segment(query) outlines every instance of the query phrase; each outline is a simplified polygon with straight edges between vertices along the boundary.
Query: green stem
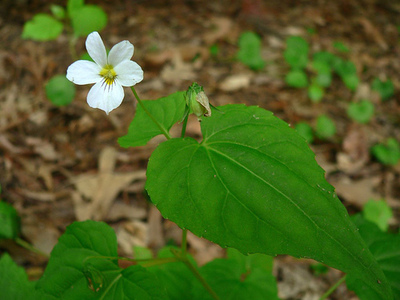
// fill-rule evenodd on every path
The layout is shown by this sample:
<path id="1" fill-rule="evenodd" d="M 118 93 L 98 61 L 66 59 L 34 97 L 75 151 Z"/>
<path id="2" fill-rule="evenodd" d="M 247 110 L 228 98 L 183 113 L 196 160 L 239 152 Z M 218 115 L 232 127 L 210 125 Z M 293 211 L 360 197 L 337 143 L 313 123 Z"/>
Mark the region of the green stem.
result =
<path id="1" fill-rule="evenodd" d="M 36 248 L 32 245 L 18 237 L 13 240 L 19 245 L 24 248 L 30 251 L 45 257 L 48 258 L 49 258 L 49 255 Z"/>
<path id="2" fill-rule="evenodd" d="M 182 254 L 186 255 L 187 251 L 187 230 L 185 229 L 183 229 L 182 234 L 182 239 L 181 246 Z"/>
<path id="3" fill-rule="evenodd" d="M 192 263 L 186 258 L 183 262 L 190 270 L 212 297 L 213 299 L 218 300 L 219 300 L 219 298 L 217 294 L 212 289 L 205 280 Z"/>
<path id="4" fill-rule="evenodd" d="M 142 259 L 135 259 L 124 257 L 104 256 L 89 256 L 84 259 L 83 263 L 90 259 L 94 259 L 98 258 L 114 260 L 113 259 L 128 261 L 135 263 L 135 264 L 140 263 L 144 267 L 148 267 L 152 266 L 166 264 L 166 263 L 175 262 L 179 260 L 175 257 L 160 258 Z"/>
<path id="5" fill-rule="evenodd" d="M 187 114 L 186 117 L 185 117 L 182 125 L 181 138 L 184 138 L 185 136 L 186 130 L 188 119 L 189 114 Z"/>
<path id="6" fill-rule="evenodd" d="M 188 258 L 186 253 L 184 253 L 181 251 L 172 249 L 171 251 L 177 259 L 185 264 L 193 274 L 196 278 L 203 286 L 208 292 L 212 297 L 213 299 L 218 300 L 219 300 L 219 297 L 209 285 L 204 278 L 199 272 L 198 270 L 192 263 Z"/>
<path id="7" fill-rule="evenodd" d="M 346 275 L 344 276 L 337 281 L 329 290 L 320 297 L 320 300 L 323 300 L 327 298 L 342 284 L 345 280 L 346 279 Z"/>
<path id="8" fill-rule="evenodd" d="M 135 88 L 132 85 L 131 89 L 135 96 L 135 97 L 142 108 L 145 112 L 152 120 L 158 127 L 166 138 L 169 139 L 171 139 L 171 137 L 167 130 L 161 125 L 147 109 L 140 98 L 136 92 Z"/>

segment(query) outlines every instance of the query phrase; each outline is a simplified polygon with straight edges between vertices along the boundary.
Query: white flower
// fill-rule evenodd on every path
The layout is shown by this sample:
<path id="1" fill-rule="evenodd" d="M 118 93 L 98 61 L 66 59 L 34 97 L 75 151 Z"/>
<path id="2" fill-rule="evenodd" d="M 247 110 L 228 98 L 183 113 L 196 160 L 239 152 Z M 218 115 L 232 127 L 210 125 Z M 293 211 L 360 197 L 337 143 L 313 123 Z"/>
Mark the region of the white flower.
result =
<path id="1" fill-rule="evenodd" d="M 67 70 L 67 79 L 78 85 L 94 84 L 87 96 L 87 101 L 90 107 L 97 108 L 104 110 L 107 114 L 121 104 L 124 97 L 124 92 L 123 87 L 130 87 L 143 80 L 143 71 L 138 64 L 130 60 L 134 52 L 134 46 L 127 40 L 121 42 L 112 47 L 107 58 L 106 49 L 98 32 L 93 32 L 87 36 L 86 45 L 86 49 L 94 62 L 83 60 L 79 60 L 70 65 Z"/>

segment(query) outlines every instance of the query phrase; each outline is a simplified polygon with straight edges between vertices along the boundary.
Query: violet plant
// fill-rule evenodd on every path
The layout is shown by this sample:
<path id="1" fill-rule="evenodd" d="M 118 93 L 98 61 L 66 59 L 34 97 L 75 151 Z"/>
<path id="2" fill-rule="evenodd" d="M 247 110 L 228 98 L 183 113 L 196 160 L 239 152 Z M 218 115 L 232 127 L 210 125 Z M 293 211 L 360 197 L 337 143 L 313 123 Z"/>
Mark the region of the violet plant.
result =
<path id="1" fill-rule="evenodd" d="M 166 97 L 150 101 L 141 99 L 133 86 L 144 78 L 139 65 L 130 60 L 133 54 L 133 45 L 126 40 L 113 47 L 108 57 L 98 32 L 89 35 L 85 46 L 95 62 L 76 61 L 68 69 L 66 78 L 78 84 L 94 84 L 87 97 L 89 106 L 104 110 L 107 114 L 120 105 L 124 97 L 123 86 L 130 87 L 139 104 L 127 134 L 118 140 L 122 147 L 142 146 L 157 135 L 164 135 L 166 140 L 158 145 L 148 162 L 146 189 L 152 202 L 160 211 L 165 219 L 169 219 L 182 228 L 181 248 L 168 247 L 161 250 L 156 258 L 147 255 L 133 259 L 118 256 L 116 235 L 106 223 L 92 221 L 76 222 L 69 226 L 52 251 L 46 270 L 36 284 L 9 283 L 24 286 L 13 291 L 24 293 L 26 299 L 278 299 L 276 282 L 271 273 L 271 256 L 285 254 L 300 258 L 310 258 L 346 273 L 340 282 L 346 280 L 350 288 L 356 291 L 361 299 L 393 299 L 396 282 L 393 276 L 387 279 L 379 263 L 366 244 L 331 185 L 325 180 L 324 171 L 315 161 L 315 156 L 302 136 L 270 112 L 255 106 L 232 104 L 213 108 L 203 88 L 194 82 L 186 92 L 179 91 Z M 218 259 L 199 268 L 187 250 L 187 231 L 230 249 L 227 259 Z M 185 135 L 189 111 L 199 118 L 203 138 L 200 142 Z M 26 281 L 8 256 L 3 256 L 0 262 L 0 269 L 5 266 Z M 180 136 L 174 137 L 170 132 L 171 127 L 178 122 L 183 126 Z M 126 268 L 119 267 L 118 260 L 130 260 L 134 264 Z M 363 228 L 370 228 L 368 224 L 359 222 Z M 0 286 L 8 280 L 0 278 Z M 369 245 L 374 244 L 370 238 Z"/>

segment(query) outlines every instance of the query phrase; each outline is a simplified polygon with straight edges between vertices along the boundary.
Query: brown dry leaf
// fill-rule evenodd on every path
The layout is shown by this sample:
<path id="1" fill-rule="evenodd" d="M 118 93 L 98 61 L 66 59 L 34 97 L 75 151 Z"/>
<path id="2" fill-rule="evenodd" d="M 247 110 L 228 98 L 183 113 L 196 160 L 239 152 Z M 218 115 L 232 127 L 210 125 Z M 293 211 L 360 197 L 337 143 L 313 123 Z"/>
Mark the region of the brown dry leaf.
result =
<path id="1" fill-rule="evenodd" d="M 219 87 L 222 91 L 229 92 L 235 91 L 248 88 L 250 86 L 251 78 L 254 76 L 250 73 L 245 73 L 247 74 L 238 74 L 229 76 L 222 81 Z"/>
<path id="2" fill-rule="evenodd" d="M 116 159 L 116 150 L 111 147 L 107 147 L 100 152 L 99 163 L 99 174 L 82 174 L 72 179 L 72 183 L 75 185 L 79 195 L 75 194 L 73 198 L 75 205 L 76 216 L 78 220 L 84 220 L 89 219 L 102 220 L 109 211 L 112 204 L 119 192 L 130 184 L 134 180 L 145 180 L 145 170 L 121 174 L 115 173 L 114 170 Z M 84 202 L 83 198 L 89 199 L 91 202 Z"/>
<path id="3" fill-rule="evenodd" d="M 118 244 L 123 252 L 127 255 L 132 255 L 133 246 L 137 246 L 146 247 L 148 244 L 148 227 L 146 223 L 139 221 L 130 221 L 126 222 L 116 230 L 117 240 L 118 240 Z"/>
<path id="4" fill-rule="evenodd" d="M 133 204 L 127 204 L 123 202 L 119 201 L 114 203 L 113 203 L 107 215 L 106 216 L 106 220 L 109 221 L 117 221 L 121 219 L 127 219 L 131 220 L 138 219 L 143 219 L 146 217 L 147 213 L 146 209 L 142 207 L 139 207 Z"/>
<path id="5" fill-rule="evenodd" d="M 163 224 L 162 220 L 163 220 L 162 216 L 158 209 L 154 206 L 150 206 L 150 209 L 148 219 L 148 234 L 149 238 L 148 245 L 152 248 L 158 249 L 165 245 L 165 241 L 163 231 Z"/>
<path id="6" fill-rule="evenodd" d="M 34 152 L 38 154 L 46 160 L 50 161 L 54 161 L 58 159 L 59 158 L 59 154 L 55 151 L 54 145 L 49 142 L 39 138 L 33 137 L 27 137 L 26 140 L 27 145 L 33 146 L 33 148 Z"/>
<path id="7" fill-rule="evenodd" d="M 194 68 L 192 64 L 184 62 L 181 55 L 179 53 L 175 53 L 173 58 L 171 64 L 166 65 L 161 72 L 161 78 L 167 83 L 178 85 L 183 81 L 193 81 L 195 78 Z"/>
<path id="8" fill-rule="evenodd" d="M 278 283 L 278 294 L 279 298 L 284 299 L 295 299 L 314 300 L 318 300 L 328 287 L 323 282 L 320 278 L 315 277 L 309 270 L 308 265 L 292 264 L 282 264 L 281 265 L 279 261 L 275 261 L 276 266 L 280 271 L 280 276 L 283 280 Z"/>
<path id="9" fill-rule="evenodd" d="M 192 250 L 194 250 L 193 256 L 196 260 L 200 266 L 205 264 L 216 258 L 220 258 L 224 257 L 225 251 L 220 246 L 209 241 L 205 239 L 197 237 L 197 236 L 190 232 L 188 232 L 187 236 L 187 240 Z"/>
<path id="10" fill-rule="evenodd" d="M 339 152 L 337 156 L 338 168 L 344 171 L 349 174 L 353 174 L 358 172 L 363 167 L 364 167 L 369 160 L 370 156 L 367 136 L 364 128 L 356 125 L 351 127 L 346 131 L 346 135 L 343 141 L 343 152 Z"/>
<path id="11" fill-rule="evenodd" d="M 387 50 L 388 48 L 388 46 L 379 30 L 378 30 L 372 22 L 366 18 L 361 18 L 357 21 L 363 26 L 365 31 L 367 35 L 368 36 L 378 44 L 383 50 Z"/>
<path id="12" fill-rule="evenodd" d="M 365 178 L 358 180 L 353 180 L 346 176 L 341 176 L 337 178 L 332 178 L 328 181 L 336 188 L 336 192 L 339 197 L 344 199 L 348 202 L 360 208 L 362 208 L 367 201 L 371 199 L 377 199 L 381 198 L 380 194 L 375 191 L 381 181 L 379 176 Z"/>
<path id="13" fill-rule="evenodd" d="M 231 19 L 223 17 L 215 17 L 210 20 L 211 26 L 211 31 L 206 32 L 204 36 L 204 40 L 206 44 L 210 45 L 215 43 L 216 41 L 229 35 L 232 31 L 233 23 Z"/>

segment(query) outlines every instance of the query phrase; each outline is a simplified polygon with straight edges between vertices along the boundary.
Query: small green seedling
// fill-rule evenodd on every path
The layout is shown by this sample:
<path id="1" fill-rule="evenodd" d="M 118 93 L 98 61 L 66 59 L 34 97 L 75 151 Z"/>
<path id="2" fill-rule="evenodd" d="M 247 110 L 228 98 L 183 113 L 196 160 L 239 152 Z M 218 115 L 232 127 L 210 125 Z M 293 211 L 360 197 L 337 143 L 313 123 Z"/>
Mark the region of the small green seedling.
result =
<path id="1" fill-rule="evenodd" d="M 378 144 L 372 147 L 371 150 L 372 153 L 378 160 L 379 161 L 385 165 L 395 165 L 399 162 L 400 158 L 400 146 L 398 141 L 393 138 L 389 138 L 387 141 L 386 145 L 384 144 Z"/>
<path id="2" fill-rule="evenodd" d="M 308 88 L 308 95 L 312 102 L 317 103 L 321 101 L 324 95 L 324 90 L 321 86 L 314 82 Z"/>
<path id="3" fill-rule="evenodd" d="M 385 81 L 381 81 L 379 78 L 375 78 L 372 84 L 372 89 L 380 94 L 382 100 L 384 101 L 390 99 L 394 94 L 394 87 L 393 82 L 389 79 Z"/>
<path id="4" fill-rule="evenodd" d="M 0 240 L 3 239 L 13 239 L 17 238 L 20 231 L 20 218 L 16 210 L 9 204 L 5 202 L 0 200 Z"/>
<path id="5" fill-rule="evenodd" d="M 333 137 L 336 133 L 336 126 L 333 120 L 326 115 L 322 114 L 324 115 L 321 115 L 317 118 L 316 131 L 317 136 L 322 139 L 327 139 Z"/>
<path id="6" fill-rule="evenodd" d="M 286 62 L 294 69 L 302 69 L 306 67 L 308 62 L 308 58 L 309 46 L 307 41 L 301 37 L 297 36 L 292 36 L 287 39 L 286 44 L 286 49 L 284 53 L 284 57 Z"/>
<path id="7" fill-rule="evenodd" d="M 266 63 L 261 56 L 261 38 L 256 34 L 252 32 L 243 32 L 239 38 L 239 50 L 237 54 L 237 59 L 250 68 L 254 70 L 259 70 L 263 69 Z"/>
<path id="8" fill-rule="evenodd" d="M 367 100 L 363 100 L 357 103 L 356 102 L 350 103 L 347 109 L 347 113 L 350 118 L 356 122 L 364 124 L 369 122 L 373 116 L 374 114 L 374 104 Z"/>
<path id="9" fill-rule="evenodd" d="M 53 16 L 41 13 L 34 16 L 32 20 L 26 22 L 23 29 L 22 38 L 26 39 L 30 39 L 38 41 L 45 41 L 54 40 L 64 31 L 64 23 L 69 24 L 66 26 L 72 26 L 74 36 L 77 37 L 85 36 L 94 31 L 100 31 L 107 25 L 107 16 L 103 9 L 96 5 L 85 5 L 83 0 L 68 0 L 66 9 L 58 5 L 52 5 L 50 8 Z M 69 20 L 70 24 L 64 22 L 65 19 Z"/>
<path id="10" fill-rule="evenodd" d="M 358 86 L 359 82 L 359 80 L 355 64 L 353 62 L 344 60 L 338 57 L 336 57 L 333 62 L 333 67 L 336 72 L 341 78 L 344 83 L 345 83 L 346 87 L 350 89 L 351 91 L 355 91 Z"/>
<path id="11" fill-rule="evenodd" d="M 331 68 L 329 63 L 321 60 L 313 60 L 312 65 L 312 69 L 316 72 L 316 76 L 314 80 L 314 81 L 317 85 L 321 87 L 325 87 L 325 88 L 330 86 L 332 81 L 332 68 Z"/>
<path id="12" fill-rule="evenodd" d="M 337 41 L 333 43 L 333 47 L 340 52 L 345 53 L 351 52 L 350 51 L 350 50 L 344 43 Z"/>
<path id="13" fill-rule="evenodd" d="M 392 218 L 393 214 L 392 210 L 388 205 L 384 199 L 379 200 L 375 200 L 371 199 L 364 205 L 363 210 L 363 215 L 365 219 L 376 224 L 383 232 L 386 232 L 389 226 L 389 220 Z"/>
<path id="14" fill-rule="evenodd" d="M 214 45 L 210 46 L 209 51 L 211 56 L 215 58 L 216 57 L 217 57 L 220 51 L 220 50 L 217 44 L 212 44 Z"/>
<path id="15" fill-rule="evenodd" d="M 298 133 L 310 144 L 313 142 L 314 138 L 313 130 L 312 130 L 311 126 L 304 122 L 300 122 L 296 124 L 295 128 Z"/>
<path id="16" fill-rule="evenodd" d="M 46 85 L 45 88 L 47 98 L 56 106 L 65 106 L 71 103 L 75 97 L 76 89 L 73 83 L 66 79 L 65 75 L 58 75 L 53 77 L 52 77 Z"/>
<path id="17" fill-rule="evenodd" d="M 302 88 L 307 87 L 308 83 L 308 80 L 307 75 L 303 70 L 297 69 L 293 69 L 286 75 L 285 80 L 288 86 L 296 88 Z"/>

